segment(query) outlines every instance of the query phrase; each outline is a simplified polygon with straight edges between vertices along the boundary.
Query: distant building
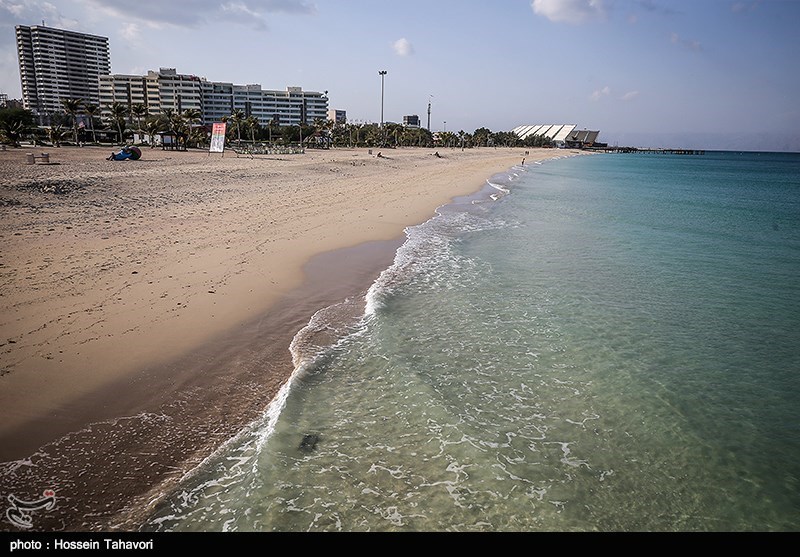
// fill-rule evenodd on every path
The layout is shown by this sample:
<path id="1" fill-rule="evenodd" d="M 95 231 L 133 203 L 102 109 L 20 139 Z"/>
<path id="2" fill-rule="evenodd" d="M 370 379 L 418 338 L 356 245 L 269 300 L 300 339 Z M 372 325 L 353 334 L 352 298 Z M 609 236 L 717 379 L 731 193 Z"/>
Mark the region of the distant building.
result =
<path id="1" fill-rule="evenodd" d="M 278 125 L 312 124 L 316 119 L 326 119 L 328 98 L 322 93 L 306 91 L 299 87 L 290 87 L 283 91 L 263 90 L 259 84 L 239 85 L 231 83 L 209 81 L 205 78 L 187 74 L 180 74 L 173 68 L 162 68 L 157 72 L 150 70 L 146 76 L 116 75 L 100 76 L 100 98 L 105 114 L 112 102 L 122 102 L 129 105 L 142 104 L 147 106 L 149 114 L 157 114 L 169 109 L 180 112 L 194 108 L 201 113 L 202 122 L 208 124 L 220 121 L 240 109 L 247 117 L 252 116 L 257 118 L 260 125 L 265 126 L 272 122 Z"/>
<path id="2" fill-rule="evenodd" d="M 411 128 L 420 128 L 420 120 L 418 115 L 408 115 L 403 117 L 403 126 Z"/>
<path id="3" fill-rule="evenodd" d="M 581 149 L 594 147 L 597 148 L 607 147 L 607 144 L 601 143 L 597 141 L 600 131 L 576 130 L 577 126 L 572 124 L 565 125 L 561 124 L 552 125 L 548 124 L 546 125 L 523 125 L 513 129 L 512 132 L 518 136 L 523 142 L 526 138 L 539 136 L 547 138 L 558 147 L 575 148 Z"/>
<path id="4" fill-rule="evenodd" d="M 329 109 L 327 115 L 327 119 L 337 125 L 341 125 L 346 124 L 347 118 L 346 111 L 342 110 L 333 109 Z"/>
<path id="5" fill-rule="evenodd" d="M 527 125 L 519 126 L 512 131 L 523 141 L 530 137 L 540 136 L 548 139 L 558 146 L 564 146 L 567 137 L 577 126 L 573 124 L 547 124 L 545 125 Z"/>
<path id="6" fill-rule="evenodd" d="M 62 99 L 80 99 L 93 104 L 99 104 L 99 76 L 110 73 L 109 38 L 42 26 L 16 26 L 16 38 L 24 108 L 32 111 L 43 125 L 48 123 L 47 115 L 54 112 L 63 113 Z"/>
<path id="7" fill-rule="evenodd" d="M 24 109 L 23 103 L 21 99 L 9 99 L 5 94 L 0 94 L 0 108 L 15 109 Z"/>
<path id="8" fill-rule="evenodd" d="M 573 148 L 582 149 L 596 147 L 607 147 L 607 144 L 598 142 L 597 139 L 600 133 L 599 131 L 591 131 L 583 129 L 585 130 L 575 131 L 570 133 L 565 142 L 567 148 Z"/>

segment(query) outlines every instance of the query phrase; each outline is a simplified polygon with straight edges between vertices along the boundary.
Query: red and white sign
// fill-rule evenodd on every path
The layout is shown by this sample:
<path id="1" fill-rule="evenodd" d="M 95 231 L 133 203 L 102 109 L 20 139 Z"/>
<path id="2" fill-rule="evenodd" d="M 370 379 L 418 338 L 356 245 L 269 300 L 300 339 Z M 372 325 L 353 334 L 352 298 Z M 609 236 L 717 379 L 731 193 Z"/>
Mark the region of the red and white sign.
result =
<path id="1" fill-rule="evenodd" d="M 210 152 L 223 153 L 224 151 L 226 128 L 226 123 L 215 123 L 213 124 L 210 148 Z"/>

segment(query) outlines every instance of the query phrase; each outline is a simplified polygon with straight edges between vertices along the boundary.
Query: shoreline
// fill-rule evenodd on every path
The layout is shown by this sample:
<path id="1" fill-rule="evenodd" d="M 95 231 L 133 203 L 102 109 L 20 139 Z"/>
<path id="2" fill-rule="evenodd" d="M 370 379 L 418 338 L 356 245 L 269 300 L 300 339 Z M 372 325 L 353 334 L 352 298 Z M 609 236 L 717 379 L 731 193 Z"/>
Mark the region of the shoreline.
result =
<path id="1" fill-rule="evenodd" d="M 145 219 L 158 229 L 158 217 L 166 220 L 158 230 L 177 242 L 207 241 L 189 256 L 202 252 L 203 263 L 193 267 L 184 260 L 179 267 L 187 276 L 230 267 L 216 235 L 199 232 L 206 219 L 195 216 L 203 208 L 210 219 L 218 206 L 214 201 L 236 199 L 245 183 L 249 200 L 270 197 L 263 205 L 226 205 L 223 222 L 229 225 L 245 210 L 248 224 L 266 222 L 257 211 L 288 197 L 283 207 L 306 202 L 313 205 L 315 218 L 298 219 L 307 227 L 274 240 L 238 248 L 244 270 L 216 283 L 198 281 L 209 297 L 234 303 L 227 320 L 204 328 L 192 322 L 198 314 L 163 320 L 175 329 L 158 343 L 152 333 L 164 334 L 162 323 L 143 323 L 138 327 L 116 320 L 102 358 L 83 357 L 95 367 L 119 360 L 114 373 L 106 374 L 89 389 L 84 384 L 60 396 L 60 404 L 45 398 L 30 407 L 23 396 L 42 386 L 32 379 L 7 408 L 20 414 L 0 431 L 7 452 L 16 434 L 16 458 L 25 458 L 49 436 L 51 454 L 43 455 L 2 490 L 18 489 L 34 480 L 59 484 L 81 516 L 94 509 L 92 526 L 67 512 L 48 515 L 46 529 L 107 528 L 128 503 L 148 496 L 150 487 L 179 479 L 175 476 L 247 425 L 263 411 L 293 370 L 288 349 L 291 339 L 317 309 L 356 294 L 390 264 L 404 238 L 403 229 L 431 218 L 436 209 L 457 197 L 476 192 L 492 174 L 509 168 L 522 159 L 520 149 L 484 150 L 478 154 L 445 151 L 445 166 L 426 149 L 398 149 L 379 160 L 360 149 L 313 152 L 295 160 L 209 159 L 205 152 L 187 154 L 198 167 L 183 176 L 185 192 L 202 198 L 196 203 L 188 202 L 177 218 L 197 225 L 187 237 L 157 207 Z M 129 181 L 127 163 L 107 163 L 109 176 L 86 182 L 82 189 L 89 189 L 104 180 L 118 186 L 116 171 Z M 230 180 L 211 203 L 197 189 L 215 180 Z M 132 340 L 133 363 L 108 347 Z M 149 274 L 162 269 L 143 256 L 134 274 Z M 526 157 L 531 161 L 563 156 L 555 150 L 534 150 Z M 0 382 L 25 384 L 23 372 L 14 368 Z M 263 263 L 279 256 L 283 268 L 264 276 Z M 141 187 L 151 184 L 153 176 L 149 168 L 142 168 L 143 174 L 132 181 Z M 19 342 L 2 344 L 2 369 L 8 369 L 8 353 Z M 190 306 L 213 311 L 215 303 L 197 303 L 197 294 L 181 310 Z M 100 474 L 83 454 L 87 451 L 94 459 L 108 462 Z M 117 277 L 117 294 L 137 285 Z M 276 192 L 261 191 L 267 179 L 278 183 Z M 197 169 L 210 173 L 212 181 L 196 181 Z M 136 348 L 141 341 L 155 353 L 144 356 Z M 168 160 L 185 155 L 156 152 L 152 154 Z M 257 304 L 247 297 L 258 287 L 261 291 Z M 266 243 L 283 243 L 284 251 L 270 250 Z M 225 238 L 228 250 L 243 236 Z M 33 213 L 59 212 L 60 207 L 47 207 Z M 1 402 L 8 402 L 12 389 L 4 388 Z M 7 271 L 6 254 L 2 253 L 0 272 Z M 131 248 L 123 227 L 122 249 Z M 164 243 L 144 241 L 143 245 L 155 249 Z M 163 303 L 154 310 L 169 312 L 171 304 Z M 172 164 L 168 162 L 160 170 L 169 177 Z M 101 232 L 100 240 L 111 240 L 113 232 Z M 433 196 L 429 190 L 432 183 L 441 187 Z M 283 231 L 291 229 L 290 219 L 283 220 Z M 114 526 L 129 529 L 135 520 Z M 339 275 L 329 272 L 339 260 Z M 104 303 L 89 312 L 104 313 Z M 340 176 L 352 166 L 353 176 Z M 153 324 L 149 335 L 140 329 Z M 155 198 L 169 196 L 159 189 Z M 58 343 L 48 338 L 47 348 Z M 13 234 L 4 227 L 2 237 Z M 288 170 L 275 168 L 287 162 Z M 21 203 L 32 203 L 23 194 Z M 82 156 L 88 151 L 72 148 Z M 271 224 L 281 217 L 270 215 Z M 336 228 L 349 223 L 351 229 Z"/>

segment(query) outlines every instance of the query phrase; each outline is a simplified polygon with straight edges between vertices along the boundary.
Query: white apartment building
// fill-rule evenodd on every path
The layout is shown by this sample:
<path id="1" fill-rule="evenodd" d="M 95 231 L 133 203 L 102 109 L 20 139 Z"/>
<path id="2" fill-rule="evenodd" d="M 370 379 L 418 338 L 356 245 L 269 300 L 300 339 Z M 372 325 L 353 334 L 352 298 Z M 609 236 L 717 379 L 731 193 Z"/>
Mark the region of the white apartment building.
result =
<path id="1" fill-rule="evenodd" d="M 328 109 L 327 119 L 337 125 L 342 125 L 347 123 L 347 118 L 346 111 L 342 110 L 334 109 Z"/>
<path id="2" fill-rule="evenodd" d="M 240 109 L 246 116 L 255 116 L 264 127 L 271 121 L 278 125 L 296 125 L 302 122 L 310 124 L 319 118 L 326 119 L 328 100 L 324 93 L 305 91 L 298 87 L 291 87 L 284 91 L 263 90 L 259 84 L 243 85 L 210 81 L 194 75 L 180 74 L 173 68 L 162 68 L 157 72 L 151 71 L 145 76 L 117 75 L 100 76 L 100 97 L 104 115 L 109 114 L 108 107 L 114 102 L 121 102 L 130 105 L 141 103 L 147 105 L 149 114 L 157 114 L 167 109 L 183 112 L 188 109 L 197 109 L 202 115 L 202 121 L 206 124 L 220 121 Z"/>
<path id="3" fill-rule="evenodd" d="M 154 114 L 158 113 L 159 99 L 157 84 L 149 80 L 147 76 L 127 75 L 104 75 L 99 77 L 99 100 L 102 115 L 107 117 L 110 113 L 109 108 L 115 102 L 124 103 L 128 108 L 139 103 L 149 107 L 149 113 Z"/>
<path id="4" fill-rule="evenodd" d="M 218 82 L 206 82 L 202 84 L 203 96 L 203 106 L 202 110 L 204 123 L 218 122 L 240 109 L 246 116 L 253 116 L 257 118 L 260 125 L 265 126 L 271 122 L 282 126 L 305 124 L 311 124 L 318 119 L 327 119 L 328 100 L 324 93 L 305 91 L 299 87 L 289 87 L 285 91 L 275 90 L 263 90 L 259 84 L 240 85 Z"/>
<path id="5" fill-rule="evenodd" d="M 54 112 L 63 113 L 62 99 L 81 99 L 88 103 L 99 104 L 99 76 L 110 73 L 109 38 L 42 26 L 26 26 L 18 25 L 16 29 L 17 50 L 22 88 L 23 106 L 38 116 L 41 123 L 46 123 L 47 115 Z"/>
<path id="6" fill-rule="evenodd" d="M 189 109 L 203 110 L 202 85 L 205 79 L 192 75 L 178 74 L 174 68 L 161 68 L 158 72 L 149 71 L 147 75 L 104 75 L 99 77 L 99 92 L 102 115 L 107 117 L 110 113 L 110 106 L 115 102 L 123 103 L 129 108 L 137 104 L 145 105 L 148 109 L 148 114 L 156 115 L 167 109 L 182 112 Z"/>

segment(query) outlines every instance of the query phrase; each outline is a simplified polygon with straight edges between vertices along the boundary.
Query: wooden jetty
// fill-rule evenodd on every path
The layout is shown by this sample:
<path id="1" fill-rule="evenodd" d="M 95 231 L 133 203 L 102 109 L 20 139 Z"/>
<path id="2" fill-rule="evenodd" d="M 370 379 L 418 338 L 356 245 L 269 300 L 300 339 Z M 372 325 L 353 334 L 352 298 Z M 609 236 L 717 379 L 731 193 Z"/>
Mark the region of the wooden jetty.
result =
<path id="1" fill-rule="evenodd" d="M 626 147 L 605 147 L 599 150 L 609 153 L 626 153 L 649 154 L 665 154 L 688 155 L 704 155 L 706 150 L 684 149 L 662 148 L 648 148 Z"/>

